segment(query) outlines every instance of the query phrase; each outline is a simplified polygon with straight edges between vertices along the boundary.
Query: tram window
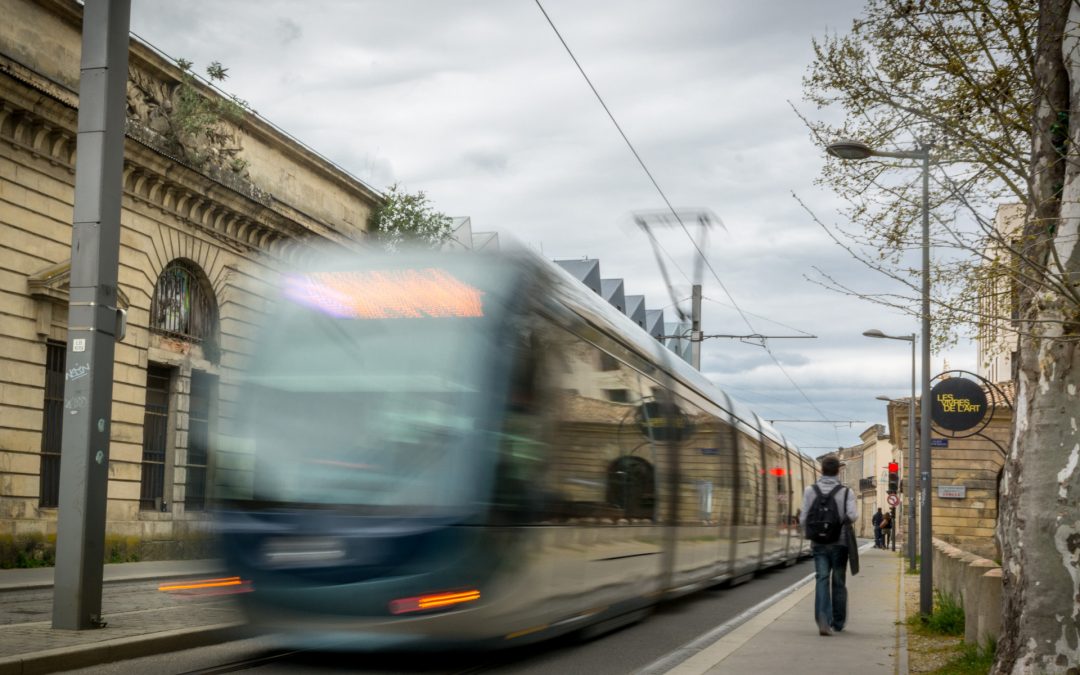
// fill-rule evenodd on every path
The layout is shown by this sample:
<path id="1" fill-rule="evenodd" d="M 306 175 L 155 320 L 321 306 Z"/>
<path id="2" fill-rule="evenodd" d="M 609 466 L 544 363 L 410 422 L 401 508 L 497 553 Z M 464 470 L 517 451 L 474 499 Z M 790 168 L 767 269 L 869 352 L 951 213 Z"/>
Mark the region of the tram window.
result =
<path id="1" fill-rule="evenodd" d="M 612 462 L 608 469 L 607 502 L 622 509 L 624 517 L 634 519 L 644 518 L 653 519 L 655 509 L 655 471 L 651 463 L 641 457 L 623 456 Z"/>
<path id="2" fill-rule="evenodd" d="M 550 458 L 541 489 L 545 497 L 547 521 L 554 523 L 588 523 L 627 524 L 637 520 L 652 518 L 656 496 L 647 484 L 654 480 L 652 450 L 634 420 L 641 401 L 641 375 L 620 361 L 613 369 L 601 370 L 596 366 L 612 357 L 600 348 L 564 329 L 552 327 L 552 346 L 563 354 L 570 366 L 568 372 L 552 372 L 558 396 L 553 407 Z M 636 458 L 627 465 L 625 457 Z"/>
<path id="3" fill-rule="evenodd" d="M 769 481 L 768 497 L 770 502 L 768 507 L 770 521 L 779 526 L 783 526 L 788 522 L 789 500 L 789 492 L 787 488 L 787 460 L 785 451 L 770 439 L 766 444 L 767 470 Z"/>

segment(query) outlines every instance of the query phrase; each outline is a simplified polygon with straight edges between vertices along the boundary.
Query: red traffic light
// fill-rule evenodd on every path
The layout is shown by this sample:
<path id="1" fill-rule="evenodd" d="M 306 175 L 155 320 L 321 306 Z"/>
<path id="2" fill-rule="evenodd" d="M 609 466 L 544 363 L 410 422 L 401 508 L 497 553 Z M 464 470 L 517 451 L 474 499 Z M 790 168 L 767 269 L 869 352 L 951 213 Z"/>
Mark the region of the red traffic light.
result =
<path id="1" fill-rule="evenodd" d="M 894 462 L 890 462 L 888 465 L 888 472 L 891 473 L 898 473 L 898 463 Z"/>

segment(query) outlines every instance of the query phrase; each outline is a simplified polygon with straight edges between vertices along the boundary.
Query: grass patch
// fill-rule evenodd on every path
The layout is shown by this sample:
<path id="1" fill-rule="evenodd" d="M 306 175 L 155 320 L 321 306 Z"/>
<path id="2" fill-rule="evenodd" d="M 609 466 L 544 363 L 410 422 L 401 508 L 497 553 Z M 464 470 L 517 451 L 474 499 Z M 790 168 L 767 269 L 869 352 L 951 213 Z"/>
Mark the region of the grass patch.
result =
<path id="1" fill-rule="evenodd" d="M 48 567 L 56 566 L 56 536 L 34 532 L 16 535 L 0 535 L 0 569 Z M 142 542 L 138 537 L 111 535 L 106 535 L 104 543 L 104 563 L 137 562 L 142 558 L 141 553 Z"/>
<path id="2" fill-rule="evenodd" d="M 965 644 L 960 647 L 958 655 L 940 668 L 933 671 L 928 675 L 987 675 L 994 662 L 996 651 L 996 643 L 992 640 L 982 647 L 969 644 Z"/>
<path id="3" fill-rule="evenodd" d="M 137 537 L 129 536 L 107 535 L 104 544 L 104 563 L 113 563 L 138 562 L 141 558 L 141 540 Z"/>
<path id="4" fill-rule="evenodd" d="M 963 636 L 965 629 L 965 616 L 963 606 L 950 596 L 935 592 L 935 606 L 928 618 L 916 613 L 908 618 L 907 624 L 919 634 L 930 635 Z"/>
<path id="5" fill-rule="evenodd" d="M 915 557 L 915 568 L 912 570 L 909 563 L 905 568 L 905 573 L 909 575 L 918 575 L 921 571 L 921 555 L 917 553 Z M 898 553 L 898 556 L 906 560 L 910 557 L 906 551 L 902 553 Z"/>

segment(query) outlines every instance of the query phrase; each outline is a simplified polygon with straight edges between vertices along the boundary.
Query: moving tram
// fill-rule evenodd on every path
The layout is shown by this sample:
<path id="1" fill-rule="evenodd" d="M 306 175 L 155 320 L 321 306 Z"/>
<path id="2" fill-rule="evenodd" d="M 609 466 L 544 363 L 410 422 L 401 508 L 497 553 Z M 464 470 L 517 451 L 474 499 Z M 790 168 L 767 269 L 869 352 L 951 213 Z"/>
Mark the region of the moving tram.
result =
<path id="1" fill-rule="evenodd" d="M 224 431 L 214 470 L 217 526 L 226 567 L 247 581 L 250 592 L 237 596 L 251 623 L 301 647 L 362 649 L 435 648 L 510 646 L 580 629 L 594 631 L 639 619 L 658 601 L 722 582 L 739 582 L 763 567 L 793 563 L 810 550 L 796 529 L 803 488 L 815 479 L 815 465 L 758 416 L 726 395 L 625 316 L 552 263 L 525 251 L 513 253 L 407 253 L 336 260 L 286 275 L 240 389 L 236 413 Z"/>

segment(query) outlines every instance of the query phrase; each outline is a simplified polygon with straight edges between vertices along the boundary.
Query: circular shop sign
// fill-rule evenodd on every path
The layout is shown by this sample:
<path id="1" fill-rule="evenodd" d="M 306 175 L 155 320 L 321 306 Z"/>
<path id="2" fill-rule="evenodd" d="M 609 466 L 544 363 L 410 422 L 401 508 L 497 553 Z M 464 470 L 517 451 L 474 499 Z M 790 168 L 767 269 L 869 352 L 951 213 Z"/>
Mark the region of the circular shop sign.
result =
<path id="1" fill-rule="evenodd" d="M 967 430 L 979 425 L 987 414 L 988 402 L 986 393 L 978 383 L 972 380 L 958 377 L 952 377 L 938 382 L 931 390 L 931 415 L 933 423 L 943 429 L 956 432 Z"/>
<path id="2" fill-rule="evenodd" d="M 890 494 L 887 498 L 888 504 L 893 507 L 897 506 L 900 502 L 899 496 L 895 494 Z"/>

